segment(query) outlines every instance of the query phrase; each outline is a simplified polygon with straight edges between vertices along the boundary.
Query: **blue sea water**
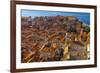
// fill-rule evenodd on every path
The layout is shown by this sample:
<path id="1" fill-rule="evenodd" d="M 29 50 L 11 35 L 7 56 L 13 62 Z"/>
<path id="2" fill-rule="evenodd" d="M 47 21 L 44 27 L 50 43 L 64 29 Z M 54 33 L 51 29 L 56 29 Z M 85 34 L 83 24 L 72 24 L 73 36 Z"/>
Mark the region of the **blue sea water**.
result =
<path id="1" fill-rule="evenodd" d="M 22 9 L 21 12 L 21 16 L 30 16 L 34 17 L 39 16 L 58 16 L 56 15 L 65 16 L 75 16 L 76 17 L 81 21 L 88 25 L 90 25 L 90 13 L 80 12 L 68 12 L 54 11 L 48 11 L 34 10 L 26 10 Z"/>

